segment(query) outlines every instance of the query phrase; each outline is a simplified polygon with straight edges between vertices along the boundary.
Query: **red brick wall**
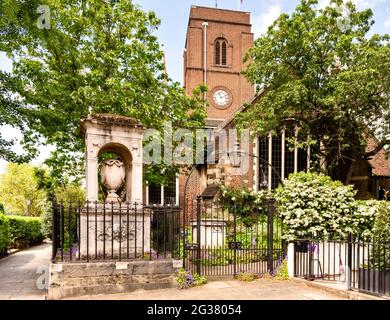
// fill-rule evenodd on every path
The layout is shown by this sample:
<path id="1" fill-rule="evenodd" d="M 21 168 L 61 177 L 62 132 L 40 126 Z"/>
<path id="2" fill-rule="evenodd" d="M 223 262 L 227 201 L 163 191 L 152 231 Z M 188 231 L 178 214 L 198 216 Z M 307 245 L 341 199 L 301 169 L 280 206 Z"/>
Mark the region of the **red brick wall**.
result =
<path id="1" fill-rule="evenodd" d="M 254 158 L 250 155 L 248 161 L 249 159 L 248 171 L 242 173 L 245 173 L 243 174 L 234 175 L 229 172 L 229 168 L 224 168 L 221 166 L 223 181 L 221 182 L 225 185 L 233 186 L 234 188 L 247 187 L 252 189 L 255 182 L 255 174 L 253 168 L 254 162 Z M 254 147 L 253 138 L 250 138 L 249 146 L 249 150 L 244 150 L 244 152 L 248 152 L 251 154 L 253 154 Z M 227 130 L 228 136 L 228 142 L 229 140 L 229 135 L 230 131 L 228 130 L 234 129 L 235 125 L 233 121 L 226 126 L 225 130 Z M 244 144 L 241 144 L 240 148 L 242 149 L 244 148 Z M 230 145 L 229 148 L 233 148 Z"/>
<path id="2" fill-rule="evenodd" d="M 190 171 L 186 170 L 182 172 L 179 177 L 179 204 L 184 211 L 184 197 L 186 194 L 186 200 L 187 216 L 195 215 L 194 210 L 196 199 L 196 197 L 202 193 L 205 187 L 203 173 L 204 169 L 200 169 L 196 168 L 189 177 Z M 186 182 L 189 178 L 186 191 L 185 189 Z"/>
<path id="3" fill-rule="evenodd" d="M 184 56 L 184 84 L 186 92 L 190 95 L 195 87 L 203 83 L 203 30 L 202 23 L 208 21 L 207 36 L 207 85 L 209 89 L 207 96 L 209 103 L 207 113 L 209 118 L 226 120 L 246 102 L 251 100 L 253 96 L 253 89 L 249 82 L 240 73 L 245 68 L 243 61 L 244 55 L 253 43 L 253 36 L 251 32 L 250 13 L 192 6 L 190 13 Z M 196 196 L 202 193 L 206 185 L 222 183 L 238 187 L 244 185 L 252 188 L 254 183 L 253 164 L 253 158 L 249 158 L 249 170 L 243 175 L 233 176 L 229 173 L 229 169 L 221 165 L 208 165 L 209 170 L 202 175 L 199 171 L 193 173 L 189 181 L 187 191 L 187 210 L 191 211 L 190 204 L 196 200 Z M 228 41 L 227 60 L 227 66 L 216 66 L 214 59 L 214 42 L 218 37 L 223 37 Z M 222 109 L 214 105 L 212 99 L 213 91 L 218 88 L 224 88 L 231 94 L 232 102 L 228 108 Z M 186 174 L 179 177 L 180 191 L 180 205 L 183 206 L 184 200 L 184 189 L 187 178 Z M 254 150 L 251 142 L 250 153 Z M 233 124 L 229 124 L 228 128 L 232 128 Z M 220 170 L 217 175 L 215 169 Z"/>
<path id="4" fill-rule="evenodd" d="M 209 89 L 207 96 L 209 102 L 209 106 L 207 112 L 209 118 L 221 119 L 225 119 L 241 107 L 243 103 L 249 101 L 253 95 L 253 90 L 251 84 L 240 74 L 244 67 L 243 61 L 244 55 L 251 46 L 253 42 L 253 35 L 251 31 L 250 17 L 249 13 L 210 8 L 196 7 L 191 8 L 187 35 L 185 57 L 185 66 L 184 75 L 185 87 L 187 94 L 192 94 L 193 89 L 197 86 L 203 83 L 203 30 L 202 23 L 208 21 L 207 36 L 207 85 Z M 214 42 L 218 37 L 223 37 L 228 41 L 227 60 L 227 66 L 219 66 L 215 65 L 214 56 Z M 231 105 L 225 109 L 221 109 L 213 104 L 212 97 L 214 90 L 221 87 L 230 92 L 232 100 Z"/>

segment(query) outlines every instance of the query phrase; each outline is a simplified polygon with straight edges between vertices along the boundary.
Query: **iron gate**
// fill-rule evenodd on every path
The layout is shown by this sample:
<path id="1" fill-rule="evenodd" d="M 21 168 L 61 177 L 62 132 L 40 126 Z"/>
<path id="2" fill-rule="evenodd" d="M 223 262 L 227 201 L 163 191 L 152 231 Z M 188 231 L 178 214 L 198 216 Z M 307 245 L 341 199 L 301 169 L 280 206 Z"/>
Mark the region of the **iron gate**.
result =
<path id="1" fill-rule="evenodd" d="M 281 261 L 285 252 L 285 246 L 282 240 L 282 224 L 275 207 L 275 200 L 271 200 L 261 205 L 257 205 L 252 208 L 248 206 L 226 205 L 202 200 L 200 196 L 191 204 L 184 214 L 183 244 L 184 242 L 183 265 L 188 270 L 205 276 L 236 275 L 242 272 L 252 272 L 260 274 L 273 271 Z"/>

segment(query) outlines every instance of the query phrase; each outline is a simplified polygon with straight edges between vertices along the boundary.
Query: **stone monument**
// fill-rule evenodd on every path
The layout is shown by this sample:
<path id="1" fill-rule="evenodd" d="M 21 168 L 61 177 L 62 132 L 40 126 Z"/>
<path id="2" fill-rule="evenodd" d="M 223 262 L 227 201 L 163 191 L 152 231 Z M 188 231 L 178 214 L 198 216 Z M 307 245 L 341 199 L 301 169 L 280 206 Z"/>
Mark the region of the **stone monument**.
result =
<path id="1" fill-rule="evenodd" d="M 81 122 L 81 132 L 85 139 L 86 179 L 87 206 L 81 210 L 80 219 L 80 254 L 84 259 L 87 255 L 96 256 L 108 256 L 114 259 L 118 257 L 120 252 L 123 256 L 128 256 L 130 247 L 130 258 L 137 258 L 144 252 L 150 252 L 150 211 L 142 206 L 142 187 L 143 183 L 142 170 L 142 147 L 143 129 L 141 124 L 136 119 L 110 114 L 93 114 Z M 99 169 L 98 158 L 104 153 L 112 153 L 118 157 L 104 160 Z M 101 177 L 101 182 L 108 194 L 98 197 L 99 185 L 99 172 Z M 123 189 L 123 195 L 118 194 L 119 189 Z"/>
<path id="2" fill-rule="evenodd" d="M 80 221 L 77 225 L 78 250 L 73 261 L 64 263 L 54 261 L 50 265 L 48 299 L 56 299 L 80 295 L 124 292 L 139 289 L 152 289 L 176 286 L 175 273 L 182 265 L 182 261 L 169 258 L 152 260 L 154 244 L 151 234 L 151 220 L 156 219 L 156 215 L 152 216 L 151 209 L 142 205 L 143 178 L 142 173 L 142 148 L 143 128 L 137 120 L 121 116 L 108 114 L 93 114 L 81 122 L 81 131 L 85 140 L 86 178 L 87 205 L 80 210 Z M 103 186 L 104 192 L 99 193 Z"/>
<path id="3" fill-rule="evenodd" d="M 139 121 L 135 119 L 122 116 L 107 114 L 96 114 L 89 115 L 87 119 L 83 120 L 81 124 L 81 133 L 85 139 L 86 151 L 85 149 L 86 169 L 86 189 L 88 201 L 97 201 L 99 188 L 98 177 L 98 156 L 106 152 L 116 153 L 123 162 L 124 176 L 120 174 L 125 185 L 125 201 L 133 203 L 142 203 L 142 150 L 143 128 Z M 109 166 L 115 165 L 118 166 L 119 162 L 111 162 Z"/>

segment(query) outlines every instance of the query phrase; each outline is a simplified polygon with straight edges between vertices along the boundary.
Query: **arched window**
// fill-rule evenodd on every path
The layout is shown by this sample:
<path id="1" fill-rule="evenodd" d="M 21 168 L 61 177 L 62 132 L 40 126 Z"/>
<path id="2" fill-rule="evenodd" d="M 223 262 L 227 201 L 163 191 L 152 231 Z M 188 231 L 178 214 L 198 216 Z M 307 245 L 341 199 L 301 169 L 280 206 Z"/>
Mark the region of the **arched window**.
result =
<path id="1" fill-rule="evenodd" d="M 226 43 L 224 40 L 222 43 L 222 65 L 226 65 L 227 63 L 226 64 L 227 58 L 227 48 Z"/>
<path id="2" fill-rule="evenodd" d="M 215 64 L 220 64 L 220 50 L 221 48 L 220 43 L 218 40 L 215 45 Z"/>
<path id="3" fill-rule="evenodd" d="M 218 65 L 227 65 L 227 41 L 223 38 L 217 38 L 215 42 L 215 64 Z"/>

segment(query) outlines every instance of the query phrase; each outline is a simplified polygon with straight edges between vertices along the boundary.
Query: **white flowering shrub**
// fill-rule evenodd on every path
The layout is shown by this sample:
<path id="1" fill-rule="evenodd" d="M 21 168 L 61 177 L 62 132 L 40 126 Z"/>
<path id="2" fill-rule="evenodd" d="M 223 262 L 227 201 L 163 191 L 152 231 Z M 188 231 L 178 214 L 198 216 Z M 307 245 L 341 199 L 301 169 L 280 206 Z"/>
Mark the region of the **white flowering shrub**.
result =
<path id="1" fill-rule="evenodd" d="M 385 201 L 373 200 L 356 200 L 356 209 L 350 217 L 348 227 L 346 231 L 352 232 L 354 236 L 358 238 L 363 239 L 369 238 L 373 236 L 373 232 L 374 226 L 376 220 L 380 219 L 379 215 L 381 211 L 388 209 L 390 214 L 390 203 Z"/>
<path id="2" fill-rule="evenodd" d="M 326 239 L 330 237 L 334 239 L 341 238 L 345 238 L 350 227 L 350 218 L 357 209 L 357 203 L 354 199 L 356 192 L 351 186 L 344 186 L 340 181 L 332 181 L 330 177 L 321 174 L 300 172 L 291 174 L 288 179 L 283 182 L 285 186 L 279 186 L 275 193 L 275 197 L 277 201 L 279 213 L 282 219 L 284 226 L 284 233 L 283 237 L 288 241 L 305 238 Z"/>
<path id="3" fill-rule="evenodd" d="M 247 188 L 234 188 L 220 185 L 219 199 L 223 205 L 235 206 L 240 222 L 247 226 L 252 226 L 259 222 L 259 216 L 255 213 L 262 208 L 266 207 L 266 201 L 273 197 L 277 200 L 277 209 L 283 222 L 283 238 L 289 241 L 306 238 L 327 239 L 346 239 L 350 231 L 355 238 L 366 239 L 373 237 L 382 241 L 390 242 L 390 202 L 375 200 L 354 200 L 356 192 L 352 186 L 344 186 L 340 181 L 332 181 L 330 177 L 321 174 L 300 172 L 291 174 L 274 193 L 268 190 L 253 191 Z"/>
<path id="4" fill-rule="evenodd" d="M 238 188 L 234 188 L 229 186 L 219 185 L 219 200 L 227 204 L 231 204 L 232 205 L 236 204 L 241 206 L 245 204 L 260 205 L 266 200 L 272 197 L 272 192 L 268 189 L 266 190 L 254 191 L 246 187 Z"/>
<path id="5" fill-rule="evenodd" d="M 372 237 L 377 241 L 385 243 L 390 244 L 390 201 L 376 201 L 376 206 L 375 219 L 374 224 L 372 230 Z M 389 250 L 387 250 L 388 257 L 390 258 L 390 254 Z M 390 262 L 390 259 L 385 260 Z M 390 268 L 390 266 L 387 267 Z"/>

